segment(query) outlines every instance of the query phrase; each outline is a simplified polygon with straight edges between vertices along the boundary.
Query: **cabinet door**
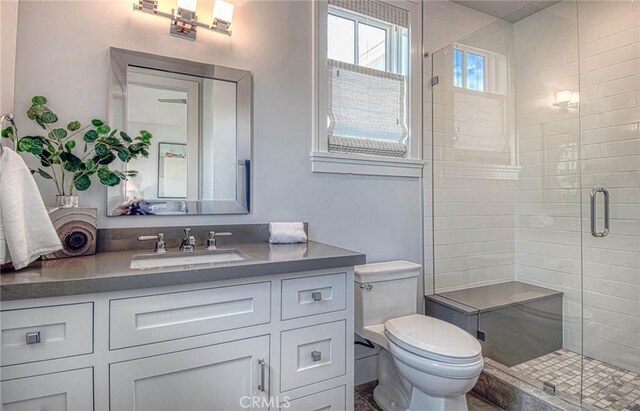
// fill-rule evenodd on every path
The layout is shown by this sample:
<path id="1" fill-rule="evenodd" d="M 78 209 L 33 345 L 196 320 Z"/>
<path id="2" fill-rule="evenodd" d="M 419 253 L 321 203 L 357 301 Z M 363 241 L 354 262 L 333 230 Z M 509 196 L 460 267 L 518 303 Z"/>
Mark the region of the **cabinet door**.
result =
<path id="1" fill-rule="evenodd" d="M 84 411 L 93 410 L 93 373 L 92 368 L 82 369 L 4 381 L 0 383 L 1 389 L 2 411 L 29 411 L 36 410 L 59 411 Z"/>
<path id="2" fill-rule="evenodd" d="M 119 363 L 110 365 L 110 399 L 112 411 L 174 411 L 178 410 L 201 411 L 224 411 L 252 409 L 250 405 L 268 402 L 269 360 L 269 335 L 252 338 Z"/>

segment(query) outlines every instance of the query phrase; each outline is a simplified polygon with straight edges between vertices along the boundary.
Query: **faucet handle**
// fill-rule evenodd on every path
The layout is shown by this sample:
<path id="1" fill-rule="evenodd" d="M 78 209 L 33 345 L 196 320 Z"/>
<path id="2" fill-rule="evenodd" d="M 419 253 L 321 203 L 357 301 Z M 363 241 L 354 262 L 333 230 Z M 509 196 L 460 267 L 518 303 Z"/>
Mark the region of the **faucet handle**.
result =
<path id="1" fill-rule="evenodd" d="M 210 251 L 217 248 L 217 242 L 216 238 L 219 237 L 228 237 L 232 236 L 232 232 L 227 232 L 217 233 L 214 231 L 210 231 L 209 234 L 207 241 L 207 247 Z"/>
<path id="2" fill-rule="evenodd" d="M 161 254 L 166 253 L 166 245 L 163 233 L 158 233 L 157 235 L 147 236 L 141 236 L 137 237 L 138 241 L 148 241 L 155 240 L 156 242 L 155 246 L 154 253 Z"/>

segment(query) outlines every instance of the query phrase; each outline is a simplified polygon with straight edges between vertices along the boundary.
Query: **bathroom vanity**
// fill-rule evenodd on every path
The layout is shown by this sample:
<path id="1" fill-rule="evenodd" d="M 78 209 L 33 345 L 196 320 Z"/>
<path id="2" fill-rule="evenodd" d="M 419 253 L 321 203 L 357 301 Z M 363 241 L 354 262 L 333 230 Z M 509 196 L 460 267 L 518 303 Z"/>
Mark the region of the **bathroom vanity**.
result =
<path id="1" fill-rule="evenodd" d="M 239 244 L 233 247 L 248 259 L 204 265 L 139 270 L 130 268 L 132 257 L 141 251 L 111 251 L 80 258 L 47 262 L 14 274 L 3 274 L 1 280 L 1 318 L 2 336 L 1 359 L 2 410 L 33 409 L 100 410 L 227 410 L 240 409 L 353 410 L 353 266 L 365 263 L 365 255 L 311 241 L 306 244 L 270 246 L 266 243 Z"/>

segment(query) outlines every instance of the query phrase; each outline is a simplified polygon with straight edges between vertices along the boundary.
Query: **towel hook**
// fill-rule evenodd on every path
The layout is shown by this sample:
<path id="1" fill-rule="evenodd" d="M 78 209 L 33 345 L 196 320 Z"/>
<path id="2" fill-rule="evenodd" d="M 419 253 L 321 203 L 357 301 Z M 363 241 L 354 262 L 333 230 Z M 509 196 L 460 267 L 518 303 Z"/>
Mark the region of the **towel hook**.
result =
<path id="1" fill-rule="evenodd" d="M 6 113 L 8 114 L 4 114 L 0 115 L 0 130 L 2 129 L 2 125 L 5 121 L 5 120 L 10 122 L 15 133 L 17 133 L 17 128 L 15 125 L 14 119 L 14 115 L 10 113 Z M 1 137 L 0 138 L 0 155 L 2 155 L 4 150 Z"/>

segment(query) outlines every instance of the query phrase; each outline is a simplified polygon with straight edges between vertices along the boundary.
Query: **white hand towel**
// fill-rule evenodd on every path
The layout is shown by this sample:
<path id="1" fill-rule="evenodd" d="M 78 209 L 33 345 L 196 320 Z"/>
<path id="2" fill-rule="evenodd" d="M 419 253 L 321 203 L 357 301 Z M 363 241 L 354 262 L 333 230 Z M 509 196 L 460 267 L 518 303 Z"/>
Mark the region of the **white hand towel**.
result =
<path id="1" fill-rule="evenodd" d="M 4 147 L 0 160 L 0 264 L 12 262 L 16 270 L 23 268 L 41 256 L 61 249 L 62 245 L 50 219 L 35 181 L 24 161 L 20 155 L 9 148 Z"/>
<path id="2" fill-rule="evenodd" d="M 269 228 L 270 234 L 270 238 L 269 242 L 272 244 L 282 244 L 303 243 L 307 243 L 307 236 L 304 230 L 304 224 L 301 222 L 277 222 L 273 223 L 270 223 Z"/>

